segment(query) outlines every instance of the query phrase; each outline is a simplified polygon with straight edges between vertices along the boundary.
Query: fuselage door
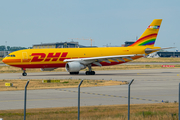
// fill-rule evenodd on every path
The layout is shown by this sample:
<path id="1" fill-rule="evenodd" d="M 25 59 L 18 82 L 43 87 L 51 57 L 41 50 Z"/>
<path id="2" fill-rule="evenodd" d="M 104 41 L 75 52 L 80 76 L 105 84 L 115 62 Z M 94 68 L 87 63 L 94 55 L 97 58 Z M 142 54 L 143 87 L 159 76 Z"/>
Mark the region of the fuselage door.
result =
<path id="1" fill-rule="evenodd" d="M 28 60 L 28 56 L 27 52 L 22 52 L 22 62 L 30 62 Z"/>

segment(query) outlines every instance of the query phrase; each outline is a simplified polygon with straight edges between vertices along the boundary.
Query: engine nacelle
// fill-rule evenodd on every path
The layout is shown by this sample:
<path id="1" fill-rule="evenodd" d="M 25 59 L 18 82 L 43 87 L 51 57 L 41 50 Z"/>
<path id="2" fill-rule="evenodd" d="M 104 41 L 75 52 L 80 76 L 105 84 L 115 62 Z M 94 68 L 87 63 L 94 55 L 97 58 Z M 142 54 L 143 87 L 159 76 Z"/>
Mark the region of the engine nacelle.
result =
<path id="1" fill-rule="evenodd" d="M 65 65 L 66 71 L 71 72 L 79 72 L 81 70 L 86 68 L 87 67 L 78 62 L 68 62 L 70 63 L 66 63 L 66 67 Z"/>
<path id="2" fill-rule="evenodd" d="M 43 71 L 51 71 L 57 68 L 40 68 L 42 72 Z"/>

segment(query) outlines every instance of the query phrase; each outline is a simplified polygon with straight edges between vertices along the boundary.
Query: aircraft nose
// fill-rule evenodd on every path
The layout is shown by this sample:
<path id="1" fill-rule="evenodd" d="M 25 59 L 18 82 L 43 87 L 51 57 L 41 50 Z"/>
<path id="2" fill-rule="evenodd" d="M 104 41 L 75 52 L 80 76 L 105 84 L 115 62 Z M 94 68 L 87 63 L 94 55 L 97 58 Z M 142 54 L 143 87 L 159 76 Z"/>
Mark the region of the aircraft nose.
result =
<path id="1" fill-rule="evenodd" d="M 7 63 L 7 59 L 5 57 L 2 61 L 3 63 Z"/>

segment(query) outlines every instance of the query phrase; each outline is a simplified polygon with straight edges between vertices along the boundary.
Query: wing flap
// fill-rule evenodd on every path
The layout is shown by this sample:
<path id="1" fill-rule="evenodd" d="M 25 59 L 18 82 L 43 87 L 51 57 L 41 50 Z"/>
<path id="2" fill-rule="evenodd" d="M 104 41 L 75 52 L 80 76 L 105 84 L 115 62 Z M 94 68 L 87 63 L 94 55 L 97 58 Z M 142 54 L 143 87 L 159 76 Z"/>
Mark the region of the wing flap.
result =
<path id="1" fill-rule="evenodd" d="M 116 58 L 119 60 L 124 62 L 126 61 L 122 58 Z"/>
<path id="2" fill-rule="evenodd" d="M 105 62 L 110 63 L 112 63 L 108 60 L 112 60 L 116 62 L 120 62 L 118 60 L 125 62 L 126 61 L 122 58 L 125 58 L 129 60 L 134 60 L 130 57 L 139 56 L 144 56 L 144 54 L 132 54 L 130 55 L 123 55 L 109 56 L 95 57 L 84 58 L 70 59 L 65 59 L 64 62 L 79 62 L 85 65 L 93 63 L 94 64 L 98 65 L 99 66 L 103 66 L 99 63 L 103 61 Z"/>
<path id="3" fill-rule="evenodd" d="M 112 63 L 107 59 L 103 59 L 98 61 L 101 61 L 99 62 L 105 61 L 103 62 Z"/>
<path id="4" fill-rule="evenodd" d="M 94 62 L 92 63 L 99 66 L 103 66 L 98 62 Z"/>

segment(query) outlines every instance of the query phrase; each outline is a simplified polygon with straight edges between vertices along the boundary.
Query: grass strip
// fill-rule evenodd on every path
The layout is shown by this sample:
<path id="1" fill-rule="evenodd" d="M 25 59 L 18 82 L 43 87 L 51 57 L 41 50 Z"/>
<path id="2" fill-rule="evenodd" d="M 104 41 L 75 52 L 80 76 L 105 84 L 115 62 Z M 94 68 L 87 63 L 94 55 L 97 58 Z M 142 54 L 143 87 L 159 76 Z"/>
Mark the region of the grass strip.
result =
<path id="1" fill-rule="evenodd" d="M 39 80 L 33 79 L 31 80 L 30 80 L 29 84 L 27 88 L 27 89 L 31 90 L 34 89 L 32 90 L 39 89 L 48 89 L 65 88 L 69 88 L 78 87 L 79 83 L 80 83 L 81 79 L 60 79 L 60 82 L 58 83 L 45 83 L 41 82 L 44 80 Z M 0 91 L 9 91 L 20 90 L 24 90 L 24 88 L 27 82 L 27 80 L 22 80 L 16 79 L 18 80 L 0 80 Z M 82 85 L 80 86 L 83 87 L 88 87 L 103 86 L 120 85 L 128 84 L 125 80 L 124 82 L 120 81 L 104 80 L 84 80 Z M 5 83 L 13 83 L 13 85 L 12 87 L 6 86 L 5 87 Z"/>
<path id="2" fill-rule="evenodd" d="M 130 118 L 133 120 L 177 120 L 178 118 L 178 103 L 159 103 L 155 104 L 133 104 L 131 105 Z M 81 107 L 80 112 L 80 118 L 83 120 L 126 120 L 127 118 L 127 105 L 108 105 L 106 106 L 87 106 Z M 77 107 L 62 107 L 60 108 L 45 108 L 27 109 L 27 120 L 76 120 L 77 118 Z M 22 109 L 20 110 L 0 110 L 0 118 L 3 118 L 3 120 L 22 120 L 23 118 L 23 111 Z"/>

